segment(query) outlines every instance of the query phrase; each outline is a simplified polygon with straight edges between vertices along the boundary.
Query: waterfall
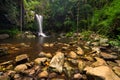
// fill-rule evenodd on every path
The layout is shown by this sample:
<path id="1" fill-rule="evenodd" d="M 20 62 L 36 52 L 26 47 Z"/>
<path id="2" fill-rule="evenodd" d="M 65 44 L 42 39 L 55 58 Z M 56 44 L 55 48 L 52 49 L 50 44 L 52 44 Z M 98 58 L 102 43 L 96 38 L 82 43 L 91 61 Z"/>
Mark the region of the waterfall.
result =
<path id="1" fill-rule="evenodd" d="M 43 16 L 36 14 L 37 21 L 39 26 L 39 29 L 38 36 L 46 37 L 46 36 L 43 32 L 42 28 Z"/>

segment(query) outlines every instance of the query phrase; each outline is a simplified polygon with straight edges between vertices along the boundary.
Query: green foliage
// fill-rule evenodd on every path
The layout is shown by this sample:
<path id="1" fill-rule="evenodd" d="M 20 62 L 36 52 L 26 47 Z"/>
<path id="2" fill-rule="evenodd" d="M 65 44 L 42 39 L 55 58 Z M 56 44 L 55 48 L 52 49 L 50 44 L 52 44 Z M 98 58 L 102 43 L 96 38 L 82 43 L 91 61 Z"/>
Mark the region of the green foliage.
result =
<path id="1" fill-rule="evenodd" d="M 89 40 L 90 39 L 90 35 L 94 32 L 90 31 L 82 31 L 82 33 L 81 34 L 84 40 Z"/>
<path id="2" fill-rule="evenodd" d="M 114 19 L 119 16 L 116 14 L 120 14 L 120 9 L 119 11 L 120 7 L 120 1 L 118 0 L 114 0 L 110 3 L 112 4 L 106 5 L 102 8 L 103 9 L 97 10 L 94 12 L 94 15 L 92 19 L 92 23 L 91 26 L 93 27 L 90 27 L 91 29 L 97 31 L 99 33 L 101 33 L 105 35 L 109 33 L 110 33 L 110 31 L 114 26 L 113 27 L 114 23 Z"/>
<path id="3" fill-rule="evenodd" d="M 0 30 L 0 34 L 2 34 L 6 33 L 10 35 L 10 37 L 13 37 L 19 33 L 21 32 L 17 29 L 11 29 L 9 30 Z"/>
<path id="4" fill-rule="evenodd" d="M 69 37 L 73 36 L 73 32 L 67 32 L 69 33 L 65 33 L 67 34 L 64 36 Z"/>
<path id="5" fill-rule="evenodd" d="M 112 40 L 108 42 L 110 43 L 109 44 L 113 46 L 120 46 L 120 41 L 118 40 Z"/>

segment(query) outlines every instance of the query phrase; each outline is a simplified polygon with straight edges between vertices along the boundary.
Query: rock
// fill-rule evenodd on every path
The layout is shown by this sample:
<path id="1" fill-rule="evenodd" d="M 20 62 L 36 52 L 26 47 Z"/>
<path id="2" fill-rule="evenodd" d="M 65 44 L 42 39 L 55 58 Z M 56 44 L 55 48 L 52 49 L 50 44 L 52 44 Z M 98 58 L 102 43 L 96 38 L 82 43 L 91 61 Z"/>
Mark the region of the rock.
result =
<path id="1" fill-rule="evenodd" d="M 21 64 L 25 63 L 29 61 L 29 58 L 27 54 L 21 54 L 23 55 L 18 55 L 15 60 L 16 62 L 16 64 Z"/>
<path id="2" fill-rule="evenodd" d="M 0 76 L 0 80 L 10 80 L 10 78 L 5 72 L 4 74 Z"/>
<path id="3" fill-rule="evenodd" d="M 25 77 L 23 78 L 21 79 L 23 80 L 35 80 L 31 77 Z"/>
<path id="4" fill-rule="evenodd" d="M 92 57 L 88 55 L 87 55 L 83 58 L 86 60 L 90 61 L 94 61 L 93 57 Z"/>
<path id="5" fill-rule="evenodd" d="M 68 58 L 67 61 L 74 65 L 78 65 L 78 60 Z"/>
<path id="6" fill-rule="evenodd" d="M 99 42 L 92 42 L 91 45 L 94 46 L 99 46 Z"/>
<path id="7" fill-rule="evenodd" d="M 5 48 L 0 48 L 0 56 L 3 56 L 8 54 L 7 49 Z"/>
<path id="8" fill-rule="evenodd" d="M 108 39 L 106 38 L 100 38 L 100 44 L 108 43 Z"/>
<path id="9" fill-rule="evenodd" d="M 68 78 L 69 77 L 70 78 L 74 70 L 67 61 L 66 63 L 65 61 L 64 65 L 65 71 L 64 71 Z"/>
<path id="10" fill-rule="evenodd" d="M 39 55 L 39 57 L 43 57 L 52 58 L 52 54 L 50 53 L 40 52 Z"/>
<path id="11" fill-rule="evenodd" d="M 39 57 L 45 57 L 46 52 L 45 54 L 45 52 L 40 52 L 39 55 Z"/>
<path id="12" fill-rule="evenodd" d="M 47 78 L 48 76 L 48 72 L 46 71 L 44 71 L 38 74 L 39 79 L 40 78 Z"/>
<path id="13" fill-rule="evenodd" d="M 97 55 L 99 55 L 101 51 L 99 47 L 93 47 L 92 50 L 94 53 L 95 51 Z"/>
<path id="14" fill-rule="evenodd" d="M 13 64 L 9 65 L 5 68 L 8 70 L 9 70 L 13 69 L 13 65 L 11 65 Z"/>
<path id="15" fill-rule="evenodd" d="M 0 72 L 0 76 L 3 75 L 3 72 Z"/>
<path id="16" fill-rule="evenodd" d="M 44 58 L 38 58 L 34 60 L 35 64 L 44 65 L 44 63 L 48 61 L 48 58 L 42 57 Z"/>
<path id="17" fill-rule="evenodd" d="M 79 80 L 83 77 L 82 76 L 80 73 L 76 73 L 75 75 L 74 73 L 73 79 L 75 79 Z"/>
<path id="18" fill-rule="evenodd" d="M 51 53 L 47 53 L 46 52 L 45 57 L 50 58 L 52 58 L 52 54 Z"/>
<path id="19" fill-rule="evenodd" d="M 69 57 L 75 59 L 77 58 L 77 54 L 73 51 L 72 50 L 69 54 Z"/>
<path id="20" fill-rule="evenodd" d="M 18 72 L 22 72 L 26 70 L 27 69 L 29 68 L 24 64 L 19 64 L 21 65 L 17 65 L 14 70 Z"/>
<path id="21" fill-rule="evenodd" d="M 97 61 L 92 64 L 93 67 L 103 66 L 103 65 L 107 66 L 107 62 L 106 64 L 105 60 L 101 59 L 103 58 L 96 57 L 95 58 Z"/>
<path id="22" fill-rule="evenodd" d="M 8 61 L 1 63 L 0 64 L 1 66 L 10 65 L 11 65 L 13 61 L 11 60 L 12 61 Z"/>
<path id="23" fill-rule="evenodd" d="M 17 78 L 20 78 L 20 74 L 15 74 L 14 77 L 15 80 L 17 79 L 20 80 Z"/>
<path id="24" fill-rule="evenodd" d="M 56 52 L 56 54 L 52 59 L 50 62 L 50 66 L 49 67 L 53 69 L 57 72 L 60 72 L 60 74 L 63 70 L 64 58 L 64 54 L 61 52 Z"/>
<path id="25" fill-rule="evenodd" d="M 49 79 L 57 77 L 57 74 L 54 72 L 53 72 L 49 74 L 49 78 L 51 78 Z"/>
<path id="26" fill-rule="evenodd" d="M 117 56 L 103 52 L 101 52 L 100 55 L 102 57 L 105 59 L 110 60 L 114 60 L 118 58 L 118 56 Z"/>
<path id="27" fill-rule="evenodd" d="M 120 60 L 115 60 L 115 63 L 116 61 L 119 66 L 120 66 Z"/>
<path id="28" fill-rule="evenodd" d="M 91 67 L 87 67 L 83 70 L 85 70 L 87 75 L 89 75 L 93 76 L 95 80 L 120 80 L 120 78 L 107 66 L 100 66 L 98 67 L 93 68 Z"/>
<path id="29" fill-rule="evenodd" d="M 85 62 L 84 62 L 80 60 L 78 62 L 78 68 L 80 72 L 84 72 L 83 71 L 86 65 Z"/>
<path id="30" fill-rule="evenodd" d="M 12 77 L 17 73 L 15 71 L 11 70 L 9 70 L 7 74 L 8 74 L 8 76 Z"/>
<path id="31" fill-rule="evenodd" d="M 114 72 L 120 77 L 120 67 L 116 66 L 114 67 L 113 68 Z"/>
<path id="32" fill-rule="evenodd" d="M 46 47 L 50 47 L 49 43 L 44 43 L 43 46 Z"/>
<path id="33" fill-rule="evenodd" d="M 0 39 L 5 39 L 11 37 L 7 34 L 0 34 Z"/>
<path id="34" fill-rule="evenodd" d="M 31 46 L 24 43 L 20 43 L 21 46 L 25 47 L 29 47 Z"/>
<path id="35" fill-rule="evenodd" d="M 107 61 L 107 63 L 109 66 L 110 67 L 118 66 L 118 64 L 113 61 Z"/>
<path id="36" fill-rule="evenodd" d="M 84 52 L 79 46 L 77 49 L 77 54 L 79 55 L 83 55 L 84 53 Z"/>

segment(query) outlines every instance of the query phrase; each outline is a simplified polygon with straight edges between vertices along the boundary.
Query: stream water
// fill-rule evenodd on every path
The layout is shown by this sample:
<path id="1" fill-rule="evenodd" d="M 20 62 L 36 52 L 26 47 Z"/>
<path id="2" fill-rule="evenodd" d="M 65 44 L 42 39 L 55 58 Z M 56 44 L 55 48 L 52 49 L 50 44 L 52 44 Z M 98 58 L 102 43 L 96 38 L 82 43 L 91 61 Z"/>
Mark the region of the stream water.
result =
<path id="1" fill-rule="evenodd" d="M 69 41 L 69 39 L 66 39 L 64 38 L 60 40 L 59 41 L 58 37 L 36 37 L 38 38 L 29 39 L 25 38 L 15 39 L 14 38 L 10 39 L 0 40 L 0 45 L 5 44 L 11 44 L 12 46 L 11 47 L 18 44 L 18 45 L 22 43 L 24 43 L 31 46 L 29 47 L 31 48 L 25 49 L 27 50 L 22 50 L 22 49 L 15 53 L 10 54 L 3 56 L 0 57 L 0 62 L 11 60 L 14 60 L 17 55 L 22 54 L 28 54 L 31 60 L 36 59 L 34 58 L 38 57 L 38 54 L 43 50 L 42 45 L 45 43 L 62 42 L 65 43 Z"/>

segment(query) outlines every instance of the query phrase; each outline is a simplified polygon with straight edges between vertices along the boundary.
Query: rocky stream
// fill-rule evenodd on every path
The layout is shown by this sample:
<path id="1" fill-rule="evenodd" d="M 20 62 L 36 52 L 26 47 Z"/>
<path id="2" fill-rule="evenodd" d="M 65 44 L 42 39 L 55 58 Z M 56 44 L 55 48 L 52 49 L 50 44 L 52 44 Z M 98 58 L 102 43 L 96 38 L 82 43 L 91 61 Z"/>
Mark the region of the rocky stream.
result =
<path id="1" fill-rule="evenodd" d="M 30 43 L 29 45 L 25 43 L 20 43 L 15 45 L 6 43 L 7 44 L 0 44 L 0 54 L 2 57 L 2 53 L 6 54 L 8 53 L 14 55 L 13 53 L 17 52 L 18 51 L 23 50 L 23 54 L 15 55 L 15 59 L 9 60 L 10 61 L 5 61 L 0 63 L 0 80 L 120 80 L 120 52 L 119 48 L 114 47 L 109 45 L 108 40 L 107 38 L 103 38 L 97 35 L 93 37 L 91 35 L 90 40 L 92 41 L 84 41 L 80 35 L 78 37 L 74 36 L 70 38 L 72 40 L 66 43 L 62 42 L 43 43 L 45 44 L 40 45 L 42 49 L 36 56 L 35 59 L 31 59 L 29 54 L 24 53 L 25 49 L 26 50 L 30 51 L 28 50 L 32 49 Z M 57 39 L 59 40 L 63 39 L 61 37 Z"/>

